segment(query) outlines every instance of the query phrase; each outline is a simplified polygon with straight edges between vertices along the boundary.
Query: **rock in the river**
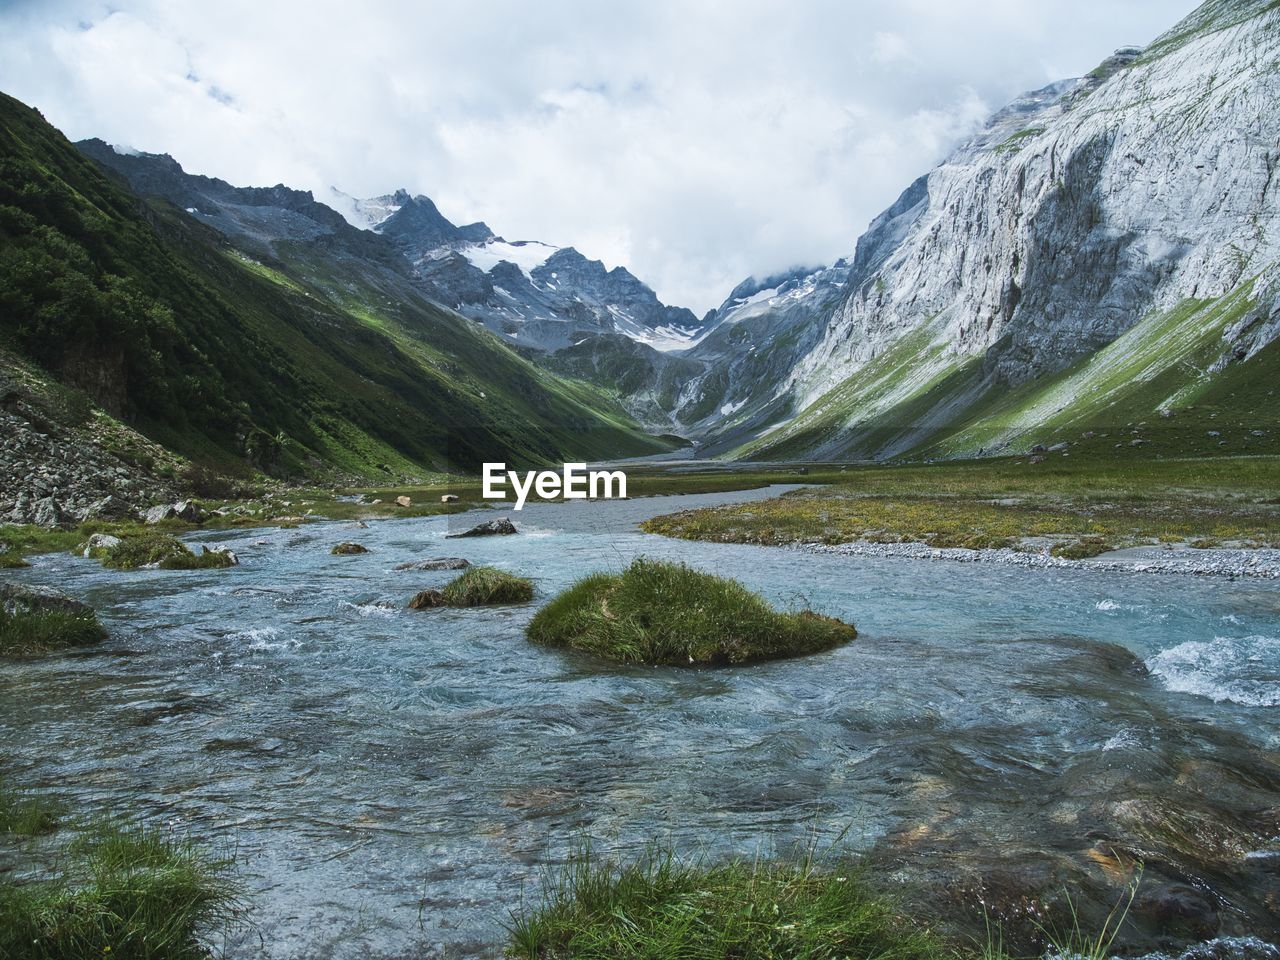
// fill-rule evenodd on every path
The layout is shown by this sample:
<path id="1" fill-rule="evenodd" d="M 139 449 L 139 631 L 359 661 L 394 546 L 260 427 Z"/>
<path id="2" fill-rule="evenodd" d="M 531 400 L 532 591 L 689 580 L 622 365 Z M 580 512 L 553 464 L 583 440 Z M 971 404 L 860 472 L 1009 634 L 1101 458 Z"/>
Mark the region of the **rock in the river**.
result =
<path id="1" fill-rule="evenodd" d="M 454 534 L 449 534 L 446 538 L 456 538 L 497 535 L 510 535 L 518 533 L 517 527 L 507 518 L 503 517 L 483 522 L 465 532 Z"/>
<path id="2" fill-rule="evenodd" d="M 398 571 L 405 571 L 410 570 L 415 571 L 448 570 L 464 569 L 470 566 L 470 562 L 464 558 L 448 557 L 442 557 L 425 560 L 414 561 L 398 564 L 394 569 Z"/>
<path id="3" fill-rule="evenodd" d="M 94 616 L 94 610 L 89 606 L 54 588 L 45 586 L 12 584 L 0 584 L 0 607 L 8 614 L 60 612 L 78 616 Z"/>
<path id="4" fill-rule="evenodd" d="M 120 545 L 122 541 L 120 537 L 108 534 L 97 533 L 90 536 L 82 548 L 82 556 L 86 558 L 93 557 L 97 551 L 108 551 Z"/>
<path id="5" fill-rule="evenodd" d="M 424 609 L 445 606 L 446 602 L 443 593 L 437 589 L 425 589 L 416 594 L 408 603 L 409 609 Z"/>
<path id="6" fill-rule="evenodd" d="M 202 546 L 202 555 L 222 558 L 221 566 L 232 566 L 239 565 L 238 556 L 231 550 L 227 548 L 211 548 L 207 546 Z"/>
<path id="7" fill-rule="evenodd" d="M 1134 903 L 1132 909 L 1135 916 L 1153 921 L 1162 931 L 1183 941 L 1208 940 L 1219 932 L 1220 922 L 1217 906 L 1195 889 L 1184 885 L 1172 884 L 1158 886 L 1143 893 Z"/>
<path id="8" fill-rule="evenodd" d="M 341 542 L 334 546 L 331 551 L 331 555 L 356 555 L 368 553 L 368 549 L 362 545 L 354 542 Z"/>

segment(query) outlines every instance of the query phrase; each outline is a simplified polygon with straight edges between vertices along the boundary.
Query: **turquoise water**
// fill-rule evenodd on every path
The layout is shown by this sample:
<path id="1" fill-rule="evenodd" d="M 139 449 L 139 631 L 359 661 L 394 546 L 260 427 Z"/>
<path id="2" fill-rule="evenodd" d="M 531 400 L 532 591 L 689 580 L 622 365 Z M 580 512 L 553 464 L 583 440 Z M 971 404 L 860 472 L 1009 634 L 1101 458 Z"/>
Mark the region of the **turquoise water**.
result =
<path id="1" fill-rule="evenodd" d="M 449 955 L 470 955 L 501 939 L 506 912 L 536 894 L 542 868 L 588 836 L 606 850 L 630 851 L 655 838 L 713 852 L 770 850 L 813 835 L 937 868 L 938 852 L 981 860 L 1004 848 L 1062 863 L 1093 843 L 1089 830 L 1129 830 L 1122 809 L 1139 782 L 1153 804 L 1208 802 L 1236 827 L 1280 799 L 1274 767 L 1280 729 L 1280 583 L 843 557 L 765 548 L 672 541 L 635 532 L 638 520 L 677 509 L 763 497 L 762 492 L 531 506 L 514 516 L 521 536 L 444 541 L 444 535 L 495 514 L 373 522 L 364 530 L 340 523 L 192 537 L 233 547 L 243 565 L 223 571 L 117 573 L 66 555 L 44 556 L 13 578 L 56 585 L 96 605 L 113 638 L 93 651 L 6 665 L 0 680 L 0 748 L 15 779 L 68 794 L 78 806 L 146 814 L 215 843 L 234 843 L 250 892 L 252 929 L 235 935 L 233 956 L 283 958 L 416 956 L 444 944 Z M 621 669 L 527 644 L 521 632 L 539 603 L 589 570 L 619 567 L 638 554 L 676 559 L 741 580 L 780 605 L 805 605 L 858 624 L 857 643 L 814 658 L 730 670 Z M 534 577 L 539 601 L 523 608 L 407 611 L 408 597 L 457 574 L 393 571 L 395 564 L 447 554 Z M 1223 900 L 1224 930 L 1272 935 L 1262 910 L 1263 828 L 1237 830 L 1253 859 L 1203 878 Z M 330 557 L 329 547 L 348 538 L 370 547 L 365 556 Z"/>

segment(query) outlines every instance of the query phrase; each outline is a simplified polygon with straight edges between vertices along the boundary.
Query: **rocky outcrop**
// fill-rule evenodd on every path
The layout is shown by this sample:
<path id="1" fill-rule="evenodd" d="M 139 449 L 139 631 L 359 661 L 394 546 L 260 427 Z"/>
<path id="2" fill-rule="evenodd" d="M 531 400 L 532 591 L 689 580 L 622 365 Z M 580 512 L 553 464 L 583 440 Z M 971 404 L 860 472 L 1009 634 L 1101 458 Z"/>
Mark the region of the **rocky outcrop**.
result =
<path id="1" fill-rule="evenodd" d="M 0 384 L 0 393 L 7 397 L 0 409 L 0 523 L 33 524 L 45 527 L 69 527 L 88 519 L 129 520 L 158 498 L 175 496 L 172 484 L 143 467 L 126 462 L 103 446 L 101 429 L 107 421 L 92 418 L 84 425 L 69 425 L 58 409 L 39 403 L 26 386 Z M 116 423 L 109 427 L 128 439 L 152 461 L 160 450 Z"/>
<path id="2" fill-rule="evenodd" d="M 1280 147 L 1280 9 L 1259 0 L 1212 0 L 1143 51 L 1126 48 L 1083 79 L 1058 83 L 1023 97 L 995 115 L 983 131 L 912 187 L 860 239 L 846 289 L 818 343 L 797 363 L 783 386 L 799 408 L 828 408 L 825 419 L 808 423 L 818 454 L 895 452 L 858 445 L 858 426 L 872 417 L 888 418 L 938 385 L 963 370 L 968 393 L 947 395 L 951 408 L 914 409 L 911 418 L 934 430 L 963 413 L 987 393 L 1054 374 L 1117 340 L 1146 317 L 1248 289 L 1257 309 L 1223 334 L 1218 357 L 1205 373 L 1247 359 L 1276 337 L 1278 287 L 1268 274 L 1280 258 L 1280 203 L 1276 179 Z M 879 363 L 887 369 L 840 399 L 830 391 Z"/>

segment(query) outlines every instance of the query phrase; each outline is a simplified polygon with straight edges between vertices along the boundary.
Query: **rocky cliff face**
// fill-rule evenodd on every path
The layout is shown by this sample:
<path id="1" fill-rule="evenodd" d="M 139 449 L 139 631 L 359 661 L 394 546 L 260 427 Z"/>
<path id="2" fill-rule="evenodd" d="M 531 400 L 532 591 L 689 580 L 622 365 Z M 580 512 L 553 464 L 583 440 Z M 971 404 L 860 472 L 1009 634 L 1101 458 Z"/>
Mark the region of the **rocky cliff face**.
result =
<path id="1" fill-rule="evenodd" d="M 1083 80 L 1055 84 L 1010 104 L 975 138 L 915 185 L 860 240 L 842 300 L 816 345 L 798 362 L 782 386 L 806 412 L 755 448 L 834 455 L 893 455 L 944 432 L 996 393 L 1054 377 L 1183 304 L 1217 302 L 1250 285 L 1245 301 L 1200 323 L 1215 347 L 1188 376 L 1194 380 L 1250 358 L 1275 337 L 1277 294 L 1273 277 L 1280 254 L 1280 203 L 1276 176 L 1280 142 L 1280 8 L 1271 2 L 1214 0 L 1143 50 L 1124 49 Z M 1187 357 L 1177 338 L 1139 336 L 1147 377 Z M 954 452 L 1000 449 L 1035 425 L 1016 416 L 1009 429 L 972 433 L 986 442 Z"/>

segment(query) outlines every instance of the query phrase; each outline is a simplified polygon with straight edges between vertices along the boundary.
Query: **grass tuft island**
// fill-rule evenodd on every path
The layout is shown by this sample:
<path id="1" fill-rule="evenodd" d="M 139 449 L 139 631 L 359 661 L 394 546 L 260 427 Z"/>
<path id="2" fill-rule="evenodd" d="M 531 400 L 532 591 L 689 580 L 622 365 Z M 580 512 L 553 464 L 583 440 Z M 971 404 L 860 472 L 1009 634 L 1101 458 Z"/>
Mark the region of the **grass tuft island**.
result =
<path id="1" fill-rule="evenodd" d="M 576 649 L 620 662 L 679 665 L 731 665 L 798 656 L 828 650 L 856 638 L 854 625 L 809 611 L 777 612 L 761 597 L 734 581 L 698 571 L 685 565 L 639 558 L 620 574 L 595 573 L 579 581 L 538 612 L 526 630 L 533 642 Z"/>
<path id="2" fill-rule="evenodd" d="M 450 582 L 442 590 L 428 589 L 420 592 L 408 603 L 411 609 L 423 609 L 435 607 L 471 607 L 489 605 L 524 603 L 532 600 L 534 593 L 533 583 L 529 579 L 517 576 L 490 566 L 479 566 L 470 569 Z"/>

